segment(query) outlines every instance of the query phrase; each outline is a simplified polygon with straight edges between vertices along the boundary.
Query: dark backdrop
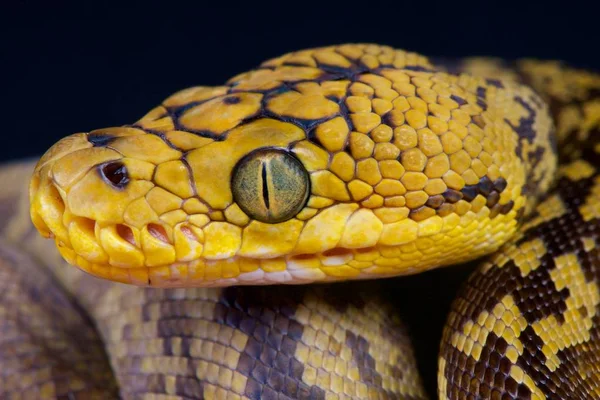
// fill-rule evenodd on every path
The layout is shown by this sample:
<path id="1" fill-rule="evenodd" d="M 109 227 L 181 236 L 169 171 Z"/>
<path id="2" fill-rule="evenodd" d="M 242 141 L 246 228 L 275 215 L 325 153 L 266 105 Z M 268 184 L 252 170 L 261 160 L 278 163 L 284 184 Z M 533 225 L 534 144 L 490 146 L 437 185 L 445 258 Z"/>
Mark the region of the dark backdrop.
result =
<path id="1" fill-rule="evenodd" d="M 600 55 L 597 49 L 598 33 L 593 10 L 586 8 L 584 2 L 563 1 L 555 5 L 545 1 L 543 8 L 524 1 L 520 5 L 490 1 L 473 3 L 456 1 L 343 1 L 325 0 L 312 4 L 305 1 L 247 2 L 243 7 L 229 1 L 161 2 L 41 2 L 12 0 L 2 2 L 0 13 L 5 20 L 1 25 L 2 104 L 0 161 L 38 155 L 59 138 L 71 133 L 133 122 L 172 92 L 187 86 L 219 84 L 235 74 L 253 67 L 265 59 L 296 49 L 351 41 L 376 42 L 439 56 L 492 55 L 508 58 L 527 56 L 564 59 L 576 64 L 600 69 Z"/>

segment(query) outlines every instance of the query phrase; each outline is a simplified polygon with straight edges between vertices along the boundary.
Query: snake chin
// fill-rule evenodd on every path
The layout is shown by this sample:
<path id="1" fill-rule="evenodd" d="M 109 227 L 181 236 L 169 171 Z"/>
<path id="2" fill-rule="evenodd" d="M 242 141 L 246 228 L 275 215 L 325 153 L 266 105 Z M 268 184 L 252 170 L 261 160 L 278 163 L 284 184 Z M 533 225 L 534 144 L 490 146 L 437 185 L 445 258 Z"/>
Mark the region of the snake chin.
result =
<path id="1" fill-rule="evenodd" d="M 261 259 L 238 256 L 213 260 L 203 258 L 163 265 L 136 267 L 119 266 L 104 262 L 94 262 L 89 253 L 84 255 L 78 253 L 70 243 L 66 243 L 51 233 L 50 237 L 54 238 L 56 245 L 64 259 L 70 264 L 96 277 L 134 285 L 169 288 L 192 287 L 222 287 L 246 285 L 301 284 L 308 284 L 316 282 L 332 282 L 350 279 L 371 279 L 397 275 L 397 271 L 390 269 L 389 274 L 369 272 L 369 268 L 379 268 L 376 263 L 380 260 L 378 247 L 355 249 L 336 248 L 317 254 L 301 254 L 265 259 Z M 112 227 L 119 235 L 123 235 L 123 229 L 119 225 Z M 350 272 L 358 270 L 359 265 L 363 270 L 358 274 Z M 123 236 L 126 241 L 128 233 Z"/>

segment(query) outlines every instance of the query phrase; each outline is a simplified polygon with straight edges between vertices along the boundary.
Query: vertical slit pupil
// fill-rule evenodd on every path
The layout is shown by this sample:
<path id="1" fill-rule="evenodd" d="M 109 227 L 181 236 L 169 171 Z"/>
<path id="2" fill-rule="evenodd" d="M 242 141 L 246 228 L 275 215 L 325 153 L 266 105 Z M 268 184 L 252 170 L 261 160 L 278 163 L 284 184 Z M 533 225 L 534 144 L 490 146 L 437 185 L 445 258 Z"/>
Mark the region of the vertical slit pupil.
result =
<path id="1" fill-rule="evenodd" d="M 269 195 L 268 191 L 267 172 L 267 167 L 265 162 L 263 162 L 261 166 L 262 166 L 261 172 L 262 182 L 262 193 L 266 208 L 269 209 L 270 207 Z"/>

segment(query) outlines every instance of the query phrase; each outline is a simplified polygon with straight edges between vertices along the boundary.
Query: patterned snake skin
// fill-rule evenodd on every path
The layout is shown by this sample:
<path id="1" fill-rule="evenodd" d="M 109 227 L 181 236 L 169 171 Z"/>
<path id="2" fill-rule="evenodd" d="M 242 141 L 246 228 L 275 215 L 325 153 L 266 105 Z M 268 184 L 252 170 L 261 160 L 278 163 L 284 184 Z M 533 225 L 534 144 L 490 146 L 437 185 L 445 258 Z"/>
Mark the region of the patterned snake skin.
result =
<path id="1" fill-rule="evenodd" d="M 417 372 L 422 365 L 400 316 L 418 307 L 425 293 L 411 293 L 408 301 L 399 301 L 397 280 L 347 282 L 322 285 L 253 287 L 230 286 L 360 279 L 410 274 L 495 253 L 470 276 L 452 304 L 442 336 L 438 374 L 438 397 L 456 399 L 587 399 L 600 397 L 600 275 L 600 175 L 597 168 L 600 149 L 600 76 L 552 62 L 524 61 L 512 64 L 486 59 L 455 61 L 437 60 L 377 45 L 347 45 L 292 53 L 265 63 L 257 70 L 234 77 L 225 87 L 193 88 L 174 95 L 134 125 L 73 135 L 54 145 L 38 163 L 29 192 L 25 186 L 35 166 L 29 162 L 1 168 L 0 315 L 0 398 L 32 398 L 423 399 L 433 395 Z M 54 238 L 62 256 L 30 225 L 29 195 L 36 230 Z M 96 278 L 92 275 L 112 280 L 162 288 L 143 288 Z M 85 271 L 63 265 L 62 257 Z M 561 166 L 556 178 L 557 147 Z"/>

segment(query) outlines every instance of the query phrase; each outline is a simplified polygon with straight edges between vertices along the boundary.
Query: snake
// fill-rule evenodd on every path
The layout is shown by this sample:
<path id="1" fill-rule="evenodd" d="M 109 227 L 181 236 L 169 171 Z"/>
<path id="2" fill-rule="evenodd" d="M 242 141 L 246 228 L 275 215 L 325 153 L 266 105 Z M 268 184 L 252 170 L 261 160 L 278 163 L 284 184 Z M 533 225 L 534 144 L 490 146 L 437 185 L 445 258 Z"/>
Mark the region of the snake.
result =
<path id="1" fill-rule="evenodd" d="M 196 86 L 173 94 L 133 124 L 72 134 L 58 141 L 39 159 L 5 164 L 0 170 L 0 398 L 157 399 L 427 399 L 436 394 L 441 399 L 600 399 L 600 74 L 561 62 L 531 59 L 511 61 L 481 57 L 457 59 L 435 58 L 378 44 L 344 44 L 292 52 L 267 61 L 219 86 Z M 457 264 L 476 262 L 448 305 L 448 309 L 439 345 L 436 389 L 426 388 L 410 328 L 398 309 L 417 312 L 426 294 L 422 289 L 397 304 L 394 300 L 412 274 L 429 277 L 441 270 L 456 276 Z"/>

